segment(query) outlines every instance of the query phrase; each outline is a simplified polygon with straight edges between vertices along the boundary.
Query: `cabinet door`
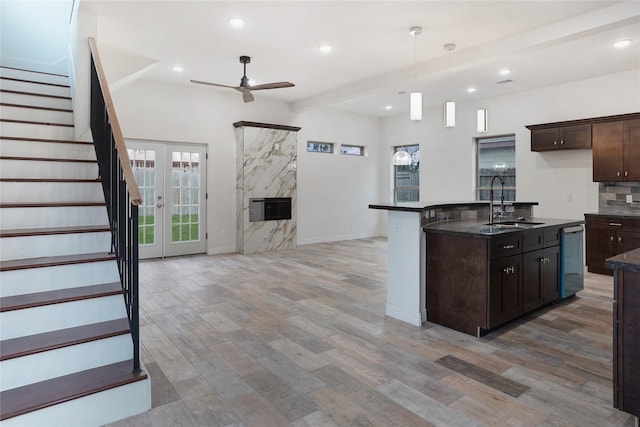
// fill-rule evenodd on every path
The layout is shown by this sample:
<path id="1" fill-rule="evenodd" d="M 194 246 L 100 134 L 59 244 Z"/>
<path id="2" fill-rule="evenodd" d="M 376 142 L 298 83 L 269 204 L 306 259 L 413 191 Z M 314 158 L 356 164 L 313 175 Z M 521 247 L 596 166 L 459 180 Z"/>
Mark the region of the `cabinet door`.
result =
<path id="1" fill-rule="evenodd" d="M 516 255 L 491 261 L 490 266 L 489 305 L 489 327 L 493 328 L 516 318 L 522 313 L 521 280 L 521 269 L 522 255 Z"/>
<path id="2" fill-rule="evenodd" d="M 537 250 L 535 251 L 527 252 L 523 254 L 522 267 L 523 271 L 522 278 L 523 287 L 522 285 L 523 300 L 522 305 L 524 314 L 543 306 L 542 272 L 543 260 L 543 250 Z"/>
<path id="3" fill-rule="evenodd" d="M 640 119 L 630 120 L 625 122 L 624 127 L 624 171 L 625 179 L 631 181 L 640 181 Z"/>
<path id="4" fill-rule="evenodd" d="M 593 125 L 593 180 L 598 182 L 602 181 L 607 182 L 624 180 L 624 168 L 623 159 L 624 155 L 623 144 L 623 122 L 598 123 Z"/>
<path id="5" fill-rule="evenodd" d="M 604 274 L 612 274 L 611 270 L 605 267 L 604 263 L 606 259 L 615 255 L 617 250 L 617 240 L 615 231 L 599 228 L 594 228 L 587 226 L 586 231 L 586 240 L 587 264 L 589 272 Z"/>
<path id="6" fill-rule="evenodd" d="M 543 300 L 543 305 L 558 299 L 560 295 L 560 281 L 559 277 L 560 255 L 560 246 L 555 246 L 553 247 L 545 248 L 543 254 L 541 274 L 541 284 Z"/>
<path id="7" fill-rule="evenodd" d="M 539 129 L 531 131 L 531 151 L 545 151 L 557 149 L 560 137 L 559 128 L 549 128 L 547 129 Z"/>
<path id="8" fill-rule="evenodd" d="M 592 148 L 592 127 L 589 123 L 588 125 L 581 125 L 569 126 L 562 128 L 558 148 L 563 149 Z"/>
<path id="9" fill-rule="evenodd" d="M 617 232 L 617 253 L 621 253 L 629 251 L 640 247 L 640 232 L 634 231 L 623 231 L 621 230 Z"/>

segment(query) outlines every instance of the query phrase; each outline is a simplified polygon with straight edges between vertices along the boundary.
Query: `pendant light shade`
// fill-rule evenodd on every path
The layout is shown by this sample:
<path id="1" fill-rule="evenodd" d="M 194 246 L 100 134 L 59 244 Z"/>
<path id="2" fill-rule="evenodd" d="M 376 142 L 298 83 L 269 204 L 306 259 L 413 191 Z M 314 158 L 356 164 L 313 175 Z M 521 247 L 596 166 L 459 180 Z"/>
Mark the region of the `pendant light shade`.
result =
<path id="1" fill-rule="evenodd" d="M 422 93 L 417 91 L 410 94 L 410 120 L 415 121 L 422 120 Z M 417 85 L 417 36 L 421 34 L 422 28 L 418 26 L 414 26 L 409 29 L 409 34 L 414 37 L 414 78 Z"/>
<path id="2" fill-rule="evenodd" d="M 422 120 L 422 92 L 412 92 L 410 95 L 410 120 Z"/>
<path id="3" fill-rule="evenodd" d="M 412 160 L 411 156 L 407 151 L 403 150 L 399 151 L 397 151 L 393 156 L 393 165 L 396 166 L 407 166 L 412 164 Z"/>
<path id="4" fill-rule="evenodd" d="M 455 127 L 455 101 L 446 101 L 444 104 L 444 127 Z M 448 91 L 450 97 L 451 91 L 451 52 L 455 49 L 456 45 L 452 43 L 448 43 L 444 45 L 444 50 L 448 52 L 449 71 L 448 76 L 449 83 L 449 87 Z"/>
<path id="5" fill-rule="evenodd" d="M 488 130 L 488 114 L 487 109 L 478 109 L 477 112 L 477 132 L 482 133 L 486 133 Z"/>
<path id="6" fill-rule="evenodd" d="M 454 127 L 455 125 L 455 102 L 453 101 L 446 101 L 444 105 L 444 126 L 447 127 Z"/>

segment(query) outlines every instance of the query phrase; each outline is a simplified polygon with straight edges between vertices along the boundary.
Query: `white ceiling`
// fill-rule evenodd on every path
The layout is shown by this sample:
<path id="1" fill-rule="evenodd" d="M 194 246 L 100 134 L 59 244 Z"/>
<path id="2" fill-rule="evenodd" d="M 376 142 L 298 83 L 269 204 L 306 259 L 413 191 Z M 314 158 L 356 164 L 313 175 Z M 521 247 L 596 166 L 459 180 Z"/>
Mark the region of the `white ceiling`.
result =
<path id="1" fill-rule="evenodd" d="M 297 111 L 317 107 L 326 107 L 383 117 L 406 112 L 408 108 L 408 92 L 422 90 L 425 107 L 438 105 L 448 98 L 462 102 L 635 69 L 640 73 L 640 1 L 339 1 L 110 1 L 82 0 L 79 11 L 98 16 L 98 44 L 112 63 L 110 77 L 119 88 L 137 79 L 192 85 L 190 78 L 237 86 L 242 75 L 239 55 L 252 56 L 246 74 L 258 84 L 279 81 L 291 81 L 297 86 L 291 88 L 254 92 L 256 103 L 262 98 L 271 98 L 291 103 L 291 108 Z M 633 45 L 623 50 L 613 48 L 612 43 L 623 38 L 633 38 Z M 232 17 L 244 18 L 246 26 L 235 30 L 227 22 Z M 320 53 L 317 47 L 328 42 L 334 49 L 329 55 Z M 411 26 L 422 26 L 423 33 L 414 39 L 408 31 Z M 503 66 L 512 69 L 511 75 L 504 77 L 497 73 Z M 226 89 L 198 86 L 199 90 L 215 93 Z M 445 43 L 456 43 L 456 49 L 449 54 L 444 49 Z M 180 75 L 171 70 L 175 63 L 186 67 Z M 513 79 L 511 84 L 495 84 L 504 78 Z M 465 91 L 470 85 L 478 88 L 472 95 Z M 385 110 L 384 105 L 393 105 L 392 111 Z"/>

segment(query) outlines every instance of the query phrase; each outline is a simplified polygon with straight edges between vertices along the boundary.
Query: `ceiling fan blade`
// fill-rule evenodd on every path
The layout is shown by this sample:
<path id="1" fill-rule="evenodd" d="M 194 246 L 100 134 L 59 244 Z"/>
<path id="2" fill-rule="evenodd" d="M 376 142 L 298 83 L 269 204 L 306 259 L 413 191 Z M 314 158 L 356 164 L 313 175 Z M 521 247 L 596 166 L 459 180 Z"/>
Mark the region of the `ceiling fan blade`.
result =
<path id="1" fill-rule="evenodd" d="M 239 87 L 214 83 L 201 81 L 195 80 L 189 80 L 193 83 L 205 85 L 229 88 L 236 89 Z"/>
<path id="2" fill-rule="evenodd" d="M 288 82 L 273 82 L 275 83 L 270 83 L 252 86 L 247 89 L 252 90 L 259 90 L 270 89 L 283 88 L 292 87 L 296 86 L 292 83 Z"/>

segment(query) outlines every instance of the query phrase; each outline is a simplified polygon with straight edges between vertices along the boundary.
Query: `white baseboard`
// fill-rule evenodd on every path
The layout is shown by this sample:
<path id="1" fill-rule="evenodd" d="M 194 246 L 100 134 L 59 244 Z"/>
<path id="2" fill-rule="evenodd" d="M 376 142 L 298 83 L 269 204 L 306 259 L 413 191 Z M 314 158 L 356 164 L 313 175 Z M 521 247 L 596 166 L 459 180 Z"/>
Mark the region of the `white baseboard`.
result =
<path id="1" fill-rule="evenodd" d="M 207 248 L 207 255 L 218 255 L 223 254 L 238 253 L 235 246 L 231 246 L 233 247 L 211 247 Z"/>
<path id="2" fill-rule="evenodd" d="M 367 233 L 363 233 L 344 235 L 324 236 L 308 238 L 302 239 L 298 238 L 297 244 L 302 245 L 333 242 L 349 240 L 366 239 L 368 238 L 383 237 L 379 232 L 369 232 Z"/>
<path id="3" fill-rule="evenodd" d="M 391 304 L 386 304 L 385 310 L 385 314 L 390 317 L 397 319 L 416 326 L 422 326 L 424 320 L 426 320 L 426 312 L 422 313 L 418 311 L 418 312 L 409 311 L 403 308 L 395 306 Z"/>

